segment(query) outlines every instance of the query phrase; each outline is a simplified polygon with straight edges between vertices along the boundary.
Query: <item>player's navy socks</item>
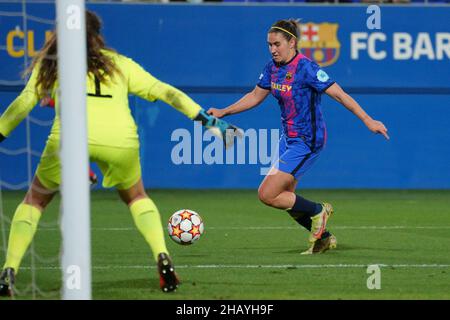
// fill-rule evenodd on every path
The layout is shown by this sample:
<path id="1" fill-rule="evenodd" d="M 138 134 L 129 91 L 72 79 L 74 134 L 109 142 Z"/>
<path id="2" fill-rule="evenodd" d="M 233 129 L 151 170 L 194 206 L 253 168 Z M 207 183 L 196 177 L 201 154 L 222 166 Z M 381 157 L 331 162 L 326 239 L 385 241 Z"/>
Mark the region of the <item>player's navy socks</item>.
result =
<path id="1" fill-rule="evenodd" d="M 294 212 L 291 210 L 287 210 L 287 211 L 295 221 L 309 231 L 311 231 L 311 229 L 312 221 L 310 217 L 304 214 L 296 212 Z M 323 233 L 321 237 L 321 239 L 324 239 L 330 236 L 332 234 L 326 229 Z"/>
<path id="2" fill-rule="evenodd" d="M 312 221 L 310 217 L 306 215 L 298 216 L 300 217 L 295 217 L 295 214 L 291 214 L 291 210 L 287 211 L 289 212 L 296 222 L 303 226 L 303 227 L 309 231 L 311 231 L 311 229 Z"/>
<path id="3" fill-rule="evenodd" d="M 291 211 L 304 213 L 309 217 L 310 217 L 314 216 L 322 211 L 322 206 L 321 204 L 310 201 L 298 195 L 296 195 L 296 199 Z"/>

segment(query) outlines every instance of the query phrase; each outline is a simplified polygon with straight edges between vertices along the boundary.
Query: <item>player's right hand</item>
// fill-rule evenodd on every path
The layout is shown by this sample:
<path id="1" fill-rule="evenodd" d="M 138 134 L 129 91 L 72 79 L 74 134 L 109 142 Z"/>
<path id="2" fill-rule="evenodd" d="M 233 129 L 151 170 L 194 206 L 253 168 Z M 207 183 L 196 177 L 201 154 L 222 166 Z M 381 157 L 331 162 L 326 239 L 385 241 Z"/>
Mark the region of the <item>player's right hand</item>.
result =
<path id="1" fill-rule="evenodd" d="M 209 108 L 207 112 L 208 114 L 218 118 L 223 118 L 221 117 L 225 116 L 225 114 L 224 109 L 210 108 Z"/>

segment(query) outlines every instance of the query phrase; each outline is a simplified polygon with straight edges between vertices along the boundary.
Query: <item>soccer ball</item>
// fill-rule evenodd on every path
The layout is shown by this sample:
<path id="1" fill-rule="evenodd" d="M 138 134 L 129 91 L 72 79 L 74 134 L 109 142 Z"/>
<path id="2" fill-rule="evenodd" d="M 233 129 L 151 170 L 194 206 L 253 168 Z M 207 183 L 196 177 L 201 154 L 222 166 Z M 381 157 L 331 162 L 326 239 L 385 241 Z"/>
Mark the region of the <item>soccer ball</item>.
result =
<path id="1" fill-rule="evenodd" d="M 168 222 L 168 232 L 171 239 L 177 243 L 183 245 L 189 245 L 195 242 L 200 238 L 204 231 L 204 226 L 203 221 L 199 214 L 194 211 L 187 209 L 183 209 L 174 213 L 170 218 Z"/>

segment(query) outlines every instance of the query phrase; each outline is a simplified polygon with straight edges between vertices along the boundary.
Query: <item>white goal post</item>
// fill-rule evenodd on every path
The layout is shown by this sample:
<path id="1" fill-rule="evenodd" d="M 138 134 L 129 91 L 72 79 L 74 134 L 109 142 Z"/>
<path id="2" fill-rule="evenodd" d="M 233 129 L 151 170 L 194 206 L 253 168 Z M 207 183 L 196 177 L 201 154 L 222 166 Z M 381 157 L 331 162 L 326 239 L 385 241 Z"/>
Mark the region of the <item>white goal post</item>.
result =
<path id="1" fill-rule="evenodd" d="M 87 121 L 86 116 L 86 77 L 87 71 L 86 46 L 85 7 L 84 0 L 56 0 L 56 9 L 58 60 L 59 100 L 61 123 L 61 144 L 62 182 L 61 186 L 62 204 L 61 211 L 62 247 L 61 263 L 63 275 L 63 287 L 62 298 L 66 300 L 91 299 L 91 257 L 90 224 L 90 201 L 88 171 Z"/>

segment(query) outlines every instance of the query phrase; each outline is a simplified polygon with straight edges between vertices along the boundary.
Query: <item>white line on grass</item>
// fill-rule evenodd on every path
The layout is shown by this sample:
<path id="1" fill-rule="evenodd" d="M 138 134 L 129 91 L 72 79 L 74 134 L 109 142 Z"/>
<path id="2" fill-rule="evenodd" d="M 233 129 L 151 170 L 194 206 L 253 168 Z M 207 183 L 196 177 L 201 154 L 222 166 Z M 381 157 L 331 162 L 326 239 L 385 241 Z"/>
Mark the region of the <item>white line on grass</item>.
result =
<path id="1" fill-rule="evenodd" d="M 318 264 L 290 265 L 286 264 L 276 265 L 227 265 L 223 264 L 201 265 L 179 265 L 175 267 L 178 269 L 190 269 L 194 268 L 201 269 L 256 269 L 260 268 L 271 269 L 306 269 L 329 268 L 366 268 L 370 265 L 377 265 L 383 268 L 450 268 L 450 264 L 378 264 L 372 263 L 374 264 Z M 139 265 L 117 266 L 109 265 L 107 266 L 93 266 L 92 269 L 97 270 L 126 269 L 156 269 L 157 266 Z M 49 266 L 45 267 L 36 267 L 35 270 L 55 270 L 61 268 L 57 266 Z M 23 267 L 23 269 L 30 269 L 30 267 Z"/>
<path id="2" fill-rule="evenodd" d="M 331 229 L 353 229 L 358 230 L 363 229 L 384 230 L 407 229 L 425 229 L 440 230 L 438 229 L 446 230 L 450 229 L 450 226 L 341 226 L 332 226 Z M 249 226 L 247 227 L 208 227 L 207 230 L 281 230 L 298 229 L 298 226 L 256 226 Z M 136 231 L 136 228 L 119 228 L 114 227 L 110 228 L 92 228 L 92 231 Z M 61 230 L 58 228 L 42 228 L 39 230 L 46 231 L 52 231 Z"/>
<path id="3" fill-rule="evenodd" d="M 332 226 L 333 229 L 377 229 L 375 230 L 382 229 L 450 229 L 450 226 L 341 226 Z M 284 227 L 280 226 L 257 227 L 253 227 L 249 226 L 250 227 L 209 227 L 208 229 L 234 230 L 268 230 L 275 229 L 273 230 L 281 229 L 279 230 L 288 229 L 298 229 L 298 226 L 292 226 L 294 227 L 288 226 Z"/>

